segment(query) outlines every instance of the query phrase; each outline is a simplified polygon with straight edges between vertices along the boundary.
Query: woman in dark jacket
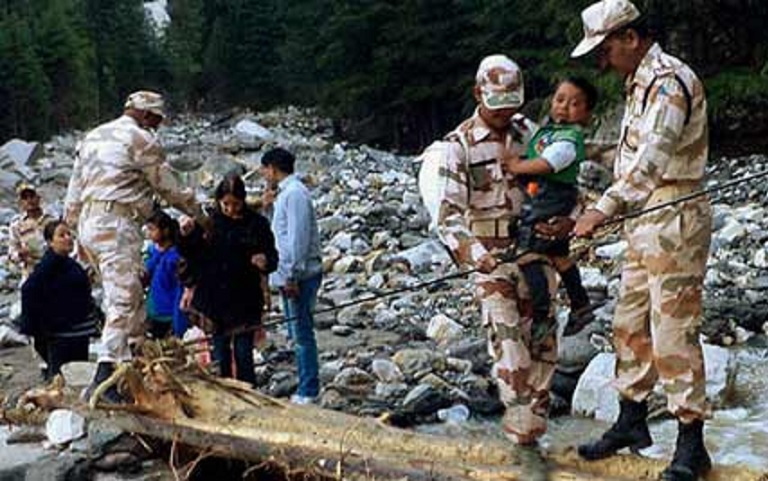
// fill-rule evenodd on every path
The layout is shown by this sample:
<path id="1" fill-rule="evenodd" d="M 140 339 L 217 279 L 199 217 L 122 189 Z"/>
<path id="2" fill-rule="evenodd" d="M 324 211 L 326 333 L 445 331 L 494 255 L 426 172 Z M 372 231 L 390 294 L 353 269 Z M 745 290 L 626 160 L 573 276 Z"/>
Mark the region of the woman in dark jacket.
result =
<path id="1" fill-rule="evenodd" d="M 212 227 L 208 233 L 196 225 L 193 230 L 185 235 L 182 228 L 182 237 L 179 243 L 180 252 L 186 263 L 181 275 L 185 288 L 181 303 L 184 309 L 196 311 L 212 321 L 214 326 L 213 355 L 218 364 L 222 377 L 232 377 L 232 350 L 233 346 L 237 379 L 254 384 L 255 378 L 253 361 L 254 333 L 252 328 L 232 335 L 232 331 L 260 324 L 264 302 L 260 279 L 276 269 L 278 257 L 274 238 L 268 220 L 245 206 L 246 193 L 243 181 L 238 175 L 229 175 L 219 184 L 215 192 L 216 209 L 211 217 Z"/>
<path id="2" fill-rule="evenodd" d="M 47 363 L 46 380 L 60 373 L 61 366 L 72 361 L 88 361 L 89 336 L 97 334 L 96 326 L 91 316 L 94 305 L 89 279 L 85 271 L 76 261 L 69 257 L 74 247 L 72 235 L 67 225 L 62 221 L 52 221 L 44 227 L 43 235 L 48 247 L 42 259 L 22 286 L 22 333 L 33 336 L 35 349 Z"/>

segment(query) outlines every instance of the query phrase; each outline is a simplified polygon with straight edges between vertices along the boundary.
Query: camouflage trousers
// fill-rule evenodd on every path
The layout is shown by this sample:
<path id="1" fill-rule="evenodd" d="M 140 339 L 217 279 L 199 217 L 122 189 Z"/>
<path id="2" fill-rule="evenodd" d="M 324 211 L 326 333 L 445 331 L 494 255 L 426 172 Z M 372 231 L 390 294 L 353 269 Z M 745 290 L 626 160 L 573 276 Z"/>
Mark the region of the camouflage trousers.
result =
<path id="1" fill-rule="evenodd" d="M 620 298 L 613 321 L 614 342 L 617 358 L 615 385 L 623 397 L 637 401 L 645 400 L 659 378 L 667 395 L 669 411 L 684 422 L 709 417 L 709 408 L 705 396 L 705 370 L 702 350 L 699 339 L 701 323 L 703 282 L 711 237 L 711 208 L 707 198 L 699 198 L 629 221 L 625 227 L 629 246 L 622 272 Z M 651 197 L 648 206 L 678 197 L 685 193 L 671 189 L 661 189 Z"/>
<path id="2" fill-rule="evenodd" d="M 474 274 L 476 296 L 480 304 L 482 320 L 487 329 L 489 350 L 494 362 L 492 373 L 497 382 L 500 398 L 506 409 L 502 422 L 502 428 L 506 436 L 517 444 L 531 444 L 546 431 L 549 402 L 549 389 L 556 365 L 557 357 L 556 325 L 533 325 L 530 297 L 518 265 L 502 264 L 489 274 Z M 547 264 L 546 269 L 552 297 L 556 288 L 555 272 Z"/>
<path id="3" fill-rule="evenodd" d="M 146 315 L 141 277 L 143 266 L 141 254 L 143 238 L 138 221 L 108 212 L 89 213 L 86 207 L 79 221 L 79 241 L 86 255 L 85 261 L 97 269 L 102 285 L 104 295 L 102 308 L 105 314 L 105 323 L 102 334 L 98 357 L 99 362 L 122 362 L 132 359 L 128 341 L 138 341 L 144 338 L 144 323 Z"/>

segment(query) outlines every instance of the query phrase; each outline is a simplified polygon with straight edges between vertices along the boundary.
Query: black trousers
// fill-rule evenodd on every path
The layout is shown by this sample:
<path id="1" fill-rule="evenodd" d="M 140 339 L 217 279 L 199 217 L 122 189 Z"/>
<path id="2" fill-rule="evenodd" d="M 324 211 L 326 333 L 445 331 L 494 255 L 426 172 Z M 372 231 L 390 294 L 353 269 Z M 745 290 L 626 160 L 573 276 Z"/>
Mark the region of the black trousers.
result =
<path id="1" fill-rule="evenodd" d="M 33 344 L 36 351 L 43 359 L 47 364 L 47 368 L 44 374 L 45 379 L 49 380 L 61 372 L 61 367 L 68 362 L 77 361 L 88 361 L 88 354 L 89 340 L 88 336 L 66 337 L 35 336 Z"/>
<path id="2" fill-rule="evenodd" d="M 552 300 L 550 299 L 548 282 L 543 265 L 544 261 L 534 261 L 520 267 L 531 292 L 531 297 L 534 320 L 546 320 L 549 316 L 550 304 Z M 583 285 L 578 267 L 575 264 L 563 272 L 559 273 L 563 284 L 566 290 L 569 300 L 571 311 L 575 311 L 590 305 L 590 300 L 587 292 Z"/>

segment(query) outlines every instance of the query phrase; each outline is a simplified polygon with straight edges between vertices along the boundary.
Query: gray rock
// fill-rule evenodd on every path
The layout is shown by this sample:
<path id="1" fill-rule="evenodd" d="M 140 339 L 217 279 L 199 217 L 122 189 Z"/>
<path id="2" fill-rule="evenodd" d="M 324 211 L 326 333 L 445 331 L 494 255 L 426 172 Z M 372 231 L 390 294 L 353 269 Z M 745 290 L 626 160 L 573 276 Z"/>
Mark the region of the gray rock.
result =
<path id="1" fill-rule="evenodd" d="M 454 339 L 461 337 L 464 331 L 464 327 L 444 314 L 439 314 L 432 317 L 427 328 L 426 335 L 439 344 L 445 344 Z"/>
<path id="2" fill-rule="evenodd" d="M 342 337 L 347 337 L 355 333 L 355 330 L 347 325 L 335 325 L 331 327 L 331 331 L 334 335 Z"/>
<path id="3" fill-rule="evenodd" d="M 354 305 L 341 309 L 337 314 L 337 323 L 341 325 L 353 328 L 360 328 L 365 326 L 365 315 L 362 311 L 362 307 L 359 305 Z"/>
<path id="4" fill-rule="evenodd" d="M 391 358 L 394 362 L 406 376 L 413 377 L 432 371 L 442 371 L 446 364 L 445 357 L 435 351 L 428 349 L 415 349 L 407 348 L 399 351 Z"/>
<path id="5" fill-rule="evenodd" d="M 245 119 L 238 122 L 233 129 L 235 136 L 238 142 L 242 147 L 250 149 L 258 148 L 266 142 L 274 139 L 274 135 L 271 131 L 252 120 L 248 119 Z"/>
<path id="6" fill-rule="evenodd" d="M 386 359 L 374 359 L 372 362 L 371 369 L 375 376 L 381 381 L 387 383 L 393 383 L 402 381 L 403 375 L 396 363 Z"/>
<path id="7" fill-rule="evenodd" d="M 324 363 L 320 366 L 319 375 L 321 384 L 328 384 L 332 382 L 337 375 L 341 372 L 344 367 L 344 361 L 345 360 L 341 359 L 336 360 Z"/>
<path id="8" fill-rule="evenodd" d="M 321 233 L 327 236 L 332 236 L 338 233 L 344 229 L 349 225 L 349 219 L 342 215 L 338 214 L 335 214 L 330 216 L 324 217 L 318 220 L 318 227 Z"/>
<path id="9" fill-rule="evenodd" d="M 42 156 L 44 152 L 42 145 L 38 142 L 29 142 L 19 139 L 11 139 L 0 147 L 0 164 L 5 170 L 10 167 L 19 168 L 30 165 Z"/>
<path id="10" fill-rule="evenodd" d="M 329 241 L 329 245 L 337 248 L 343 252 L 347 252 L 352 248 L 353 240 L 353 235 L 348 232 L 339 232 Z"/>
<path id="11" fill-rule="evenodd" d="M 389 401 L 394 401 L 403 397 L 408 393 L 409 386 L 404 383 L 395 383 L 377 382 L 374 393 L 377 398 Z"/>
<path id="12" fill-rule="evenodd" d="M 567 314 L 560 319 L 560 331 L 558 343 L 558 370 L 565 373 L 569 373 L 578 372 L 586 368 L 589 363 L 599 351 L 591 342 L 591 338 L 594 333 L 602 331 L 601 326 L 596 322 L 591 323 L 578 333 L 574 335 L 565 337 L 561 334 L 567 320 Z"/>
<path id="13" fill-rule="evenodd" d="M 402 409 L 403 411 L 419 415 L 431 414 L 444 407 L 450 404 L 449 398 L 440 390 L 429 384 L 419 384 L 410 391 L 402 401 Z"/>
<path id="14" fill-rule="evenodd" d="M 374 389 L 376 381 L 372 376 L 362 369 L 355 367 L 349 367 L 343 369 L 334 379 L 333 384 L 344 388 L 349 391 L 360 393 L 366 393 L 371 391 Z"/>
<path id="15" fill-rule="evenodd" d="M 298 379 L 295 373 L 284 371 L 277 371 L 272 377 L 269 386 L 267 390 L 269 395 L 273 397 L 286 397 L 292 394 L 296 389 L 298 385 Z"/>
<path id="16" fill-rule="evenodd" d="M 412 248 L 402 251 L 395 256 L 405 261 L 413 273 L 431 272 L 434 265 L 447 265 L 452 262 L 450 257 L 441 243 L 436 240 L 431 240 L 420 244 Z"/>

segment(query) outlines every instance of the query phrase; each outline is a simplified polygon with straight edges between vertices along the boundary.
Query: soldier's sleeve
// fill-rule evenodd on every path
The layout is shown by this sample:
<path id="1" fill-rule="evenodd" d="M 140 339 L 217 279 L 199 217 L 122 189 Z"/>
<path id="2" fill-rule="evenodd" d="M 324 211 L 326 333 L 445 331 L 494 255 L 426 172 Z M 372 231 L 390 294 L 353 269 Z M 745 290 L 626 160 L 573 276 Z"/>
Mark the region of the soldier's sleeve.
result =
<path id="1" fill-rule="evenodd" d="M 11 222 L 9 227 L 9 231 L 8 254 L 9 258 L 12 262 L 17 263 L 21 260 L 20 254 L 21 248 L 21 237 L 19 233 L 19 227 L 18 222 L 15 220 Z"/>
<path id="2" fill-rule="evenodd" d="M 462 146 L 457 142 L 451 142 L 450 147 L 438 171 L 439 195 L 439 205 L 437 225 L 437 232 L 439 237 L 452 253 L 455 260 L 460 264 L 474 265 L 482 256 L 488 252 L 472 233 L 468 226 L 464 215 L 469 207 L 468 201 L 469 197 L 469 176 Z"/>
<path id="3" fill-rule="evenodd" d="M 648 199 L 653 190 L 660 185 L 662 177 L 670 161 L 683 130 L 686 116 L 687 100 L 680 84 L 671 75 L 657 81 L 651 94 L 645 111 L 639 121 L 639 135 L 637 147 L 632 164 L 603 195 L 596 205 L 597 209 L 608 216 L 627 211 L 629 205 L 643 205 Z"/>
<path id="4" fill-rule="evenodd" d="M 78 221 L 83 206 L 82 197 L 83 186 L 82 171 L 82 161 L 80 153 L 80 145 L 77 145 L 75 160 L 72 173 L 69 182 L 65 198 L 64 215 L 64 220 L 71 228 L 76 229 Z"/>
<path id="5" fill-rule="evenodd" d="M 161 144 L 154 137 L 145 145 L 136 149 L 137 160 L 150 185 L 156 193 L 174 207 L 201 222 L 204 217 L 202 209 L 196 201 L 193 189 L 184 187 L 177 177 L 172 169 L 165 161 L 164 151 Z"/>

